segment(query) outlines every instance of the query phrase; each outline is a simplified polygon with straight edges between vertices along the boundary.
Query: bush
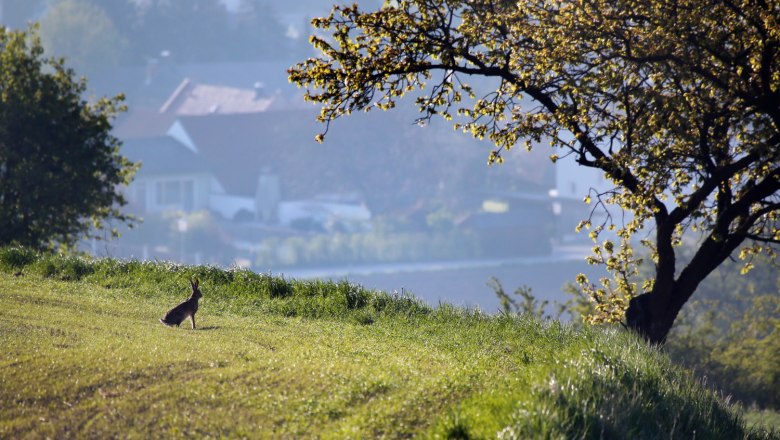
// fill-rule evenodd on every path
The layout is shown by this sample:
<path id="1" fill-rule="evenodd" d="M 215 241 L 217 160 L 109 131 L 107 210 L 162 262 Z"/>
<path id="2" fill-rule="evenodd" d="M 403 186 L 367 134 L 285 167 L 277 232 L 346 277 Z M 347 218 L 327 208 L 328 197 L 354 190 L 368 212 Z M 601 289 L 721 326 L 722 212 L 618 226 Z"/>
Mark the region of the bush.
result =
<path id="1" fill-rule="evenodd" d="M 28 265 L 37 259 L 37 253 L 33 250 L 21 247 L 4 247 L 0 249 L 0 269 L 7 271 L 12 270 L 17 270 Z"/>

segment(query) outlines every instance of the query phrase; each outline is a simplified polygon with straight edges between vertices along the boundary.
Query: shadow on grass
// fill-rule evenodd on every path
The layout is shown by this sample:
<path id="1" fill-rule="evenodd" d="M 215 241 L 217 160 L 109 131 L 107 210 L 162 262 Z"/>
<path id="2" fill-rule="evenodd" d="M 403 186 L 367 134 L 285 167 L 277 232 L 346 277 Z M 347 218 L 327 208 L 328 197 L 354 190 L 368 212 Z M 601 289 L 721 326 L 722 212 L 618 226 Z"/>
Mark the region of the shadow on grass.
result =
<path id="1" fill-rule="evenodd" d="M 207 326 L 203 327 L 200 327 L 196 328 L 196 331 L 207 331 L 220 329 L 222 327 L 216 326 Z"/>
<path id="2" fill-rule="evenodd" d="M 173 329 L 177 329 L 189 331 L 204 331 L 217 330 L 221 328 L 220 326 L 201 326 L 194 329 L 193 330 L 189 324 L 185 325 L 175 326 L 177 325 L 168 325 L 162 324 L 166 327 Z"/>

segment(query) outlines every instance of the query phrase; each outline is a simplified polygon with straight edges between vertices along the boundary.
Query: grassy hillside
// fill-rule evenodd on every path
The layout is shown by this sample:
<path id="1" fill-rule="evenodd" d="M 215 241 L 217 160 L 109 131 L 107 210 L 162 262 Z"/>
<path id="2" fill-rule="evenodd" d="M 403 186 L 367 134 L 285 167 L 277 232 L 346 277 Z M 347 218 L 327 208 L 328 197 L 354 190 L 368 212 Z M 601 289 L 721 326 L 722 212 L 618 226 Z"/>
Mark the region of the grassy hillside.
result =
<path id="1" fill-rule="evenodd" d="M 369 291 L 351 284 L 293 281 L 246 271 L 149 263 L 41 256 L 22 250 L 3 249 L 0 258 L 0 438 L 126 437 L 131 438 L 203 436 L 266 438 L 411 438 L 778 438 L 777 434 L 747 430 L 739 417 L 719 397 L 697 385 L 687 372 L 673 366 L 664 355 L 648 348 L 628 334 L 593 330 L 578 332 L 556 323 L 511 316 L 493 316 L 443 305 L 432 309 L 411 298 Z M 198 275 L 204 296 L 198 316 L 198 329 L 165 327 L 156 321 L 166 310 L 188 295 L 188 277 Z"/>

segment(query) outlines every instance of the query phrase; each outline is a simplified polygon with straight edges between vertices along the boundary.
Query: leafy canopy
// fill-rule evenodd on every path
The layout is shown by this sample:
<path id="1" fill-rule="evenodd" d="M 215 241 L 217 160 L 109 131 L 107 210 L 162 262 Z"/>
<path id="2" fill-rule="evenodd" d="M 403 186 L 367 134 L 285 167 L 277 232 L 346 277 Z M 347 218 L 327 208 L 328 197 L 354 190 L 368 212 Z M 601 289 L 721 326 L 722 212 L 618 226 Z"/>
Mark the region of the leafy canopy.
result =
<path id="1" fill-rule="evenodd" d="M 131 219 L 119 210 L 126 203 L 118 187 L 129 182 L 136 167 L 119 154 L 119 141 L 111 135 L 111 119 L 122 109 L 120 96 L 111 99 L 103 98 L 91 103 L 81 99 L 87 85 L 84 79 L 77 80 L 73 71 L 65 67 L 63 59 L 45 59 L 35 26 L 28 32 L 8 30 L 0 26 L 0 244 L 18 244 L 40 248 L 55 244 L 72 245 L 83 235 L 96 236 L 106 220 L 113 219 L 128 223 Z"/>
<path id="2" fill-rule="evenodd" d="M 664 294 L 673 318 L 701 280 L 743 243 L 752 243 L 741 256 L 747 258 L 764 244 L 780 243 L 777 219 L 780 203 L 780 12 L 778 1 L 618 0 L 413 0 L 388 2 L 379 11 L 365 12 L 354 6 L 335 7 L 329 16 L 311 21 L 321 31 L 310 39 L 323 56 L 301 62 L 289 71 L 291 81 L 307 88 L 306 99 L 323 105 L 319 119 L 326 124 L 353 111 L 392 108 L 401 96 L 414 91 L 423 121 L 436 115 L 455 120 L 455 127 L 496 144 L 488 162 L 502 162 L 503 151 L 544 140 L 552 146 L 551 160 L 567 159 L 603 171 L 615 188 L 604 193 L 592 192 L 584 198 L 594 209 L 615 204 L 631 213 L 626 218 L 607 217 L 603 223 L 582 222 L 596 243 L 590 262 L 605 265 L 615 275 L 594 285 L 582 275 L 577 280 L 600 306 L 593 321 L 621 319 L 630 299 L 642 292 Z M 634 280 L 639 271 L 630 240 L 637 234 L 654 258 L 657 272 L 638 286 Z M 675 246 L 688 231 L 702 235 L 699 250 L 685 268 L 676 267 Z M 495 78 L 496 88 L 481 92 L 467 82 L 470 76 Z M 616 231 L 618 243 L 598 237 L 606 228 Z"/>

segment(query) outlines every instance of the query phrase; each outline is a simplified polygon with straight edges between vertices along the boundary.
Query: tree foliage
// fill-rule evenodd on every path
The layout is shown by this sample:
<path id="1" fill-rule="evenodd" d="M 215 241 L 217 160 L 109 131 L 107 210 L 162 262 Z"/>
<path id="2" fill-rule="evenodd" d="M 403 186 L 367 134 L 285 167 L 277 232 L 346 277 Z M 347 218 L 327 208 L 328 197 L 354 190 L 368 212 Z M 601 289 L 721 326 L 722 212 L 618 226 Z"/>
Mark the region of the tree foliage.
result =
<path id="1" fill-rule="evenodd" d="M 60 0 L 51 5 L 41 22 L 41 38 L 46 51 L 52 55 L 67 57 L 71 66 L 80 72 L 92 72 L 111 67 L 115 67 L 121 60 L 122 49 L 129 43 L 119 33 L 114 22 L 101 7 L 84 0 Z"/>
<path id="2" fill-rule="evenodd" d="M 504 150 L 545 140 L 552 146 L 551 160 L 567 159 L 601 171 L 615 185 L 611 191 L 583 195 L 595 208 L 616 204 L 631 215 L 618 218 L 607 215 L 604 224 L 582 223 L 596 243 L 590 262 L 605 265 L 614 275 L 595 284 L 581 275 L 577 280 L 599 307 L 593 321 L 622 319 L 653 342 L 663 342 L 679 311 L 707 275 L 749 240 L 739 256 L 745 259 L 780 242 L 778 224 L 780 177 L 780 5 L 777 1 L 719 0 L 711 3 L 692 0 L 521 0 L 410 0 L 389 2 L 378 11 L 366 12 L 354 6 L 335 7 L 329 16 L 313 20 L 313 25 L 327 34 L 310 39 L 323 56 L 303 61 L 290 70 L 290 80 L 307 88 L 306 99 L 323 105 L 319 119 L 326 124 L 353 111 L 392 108 L 402 95 L 415 91 L 422 121 L 437 116 L 455 120 L 455 127 L 480 138 L 489 138 L 495 145 L 488 162 L 501 163 Z M 634 282 L 639 262 L 632 247 L 636 237 L 651 251 L 656 272 L 641 283 Z M 701 234 L 703 238 L 694 256 L 684 265 L 678 264 L 676 247 L 686 234 Z M 496 88 L 481 92 L 465 81 L 471 76 L 495 78 Z M 614 230 L 616 239 L 604 239 L 606 229 Z"/>
<path id="3" fill-rule="evenodd" d="M 131 221 L 120 210 L 125 201 L 119 190 L 120 185 L 128 183 L 136 167 L 119 154 L 119 141 L 110 134 L 112 118 L 122 109 L 120 96 L 110 99 L 104 98 L 90 103 L 81 98 L 87 84 L 84 79 L 76 80 L 74 71 L 64 66 L 64 60 L 44 58 L 36 27 L 29 32 L 8 30 L 0 26 L 0 244 L 18 244 L 40 248 L 53 244 L 71 245 L 83 235 L 94 235 L 106 220 Z"/>
<path id="4" fill-rule="evenodd" d="M 284 28 L 278 20 L 269 2 L 262 0 L 241 0 L 235 13 L 229 11 L 221 0 L 150 0 L 146 1 L 128 0 L 51 0 L 41 20 L 41 34 L 47 52 L 67 57 L 80 72 L 94 72 L 125 63 L 143 63 L 165 54 L 180 63 L 200 62 L 249 61 L 285 56 L 292 42 L 284 35 Z M 35 17 L 29 7 L 16 14 L 27 12 L 29 20 Z"/>
<path id="5" fill-rule="evenodd" d="M 129 30 L 133 38 L 133 56 L 141 60 L 158 55 L 161 51 L 166 50 L 179 62 L 244 61 L 283 56 L 288 42 L 284 35 L 284 29 L 268 3 L 256 0 L 242 0 L 239 5 L 239 12 L 233 19 L 221 0 L 151 0 L 135 8 L 134 27 Z M 133 0 L 122 0 L 132 4 Z"/>

